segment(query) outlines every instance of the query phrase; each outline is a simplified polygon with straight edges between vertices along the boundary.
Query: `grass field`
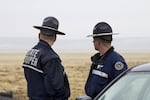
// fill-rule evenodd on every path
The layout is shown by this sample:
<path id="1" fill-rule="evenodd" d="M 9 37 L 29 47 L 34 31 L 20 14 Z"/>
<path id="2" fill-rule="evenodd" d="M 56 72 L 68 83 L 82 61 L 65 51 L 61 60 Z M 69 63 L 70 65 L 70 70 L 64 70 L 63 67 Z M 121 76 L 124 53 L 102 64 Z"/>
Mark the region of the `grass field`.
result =
<path id="1" fill-rule="evenodd" d="M 26 79 L 25 81 L 23 70 L 21 66 L 25 55 L 25 52 L 0 52 L 0 90 L 11 90 L 13 91 L 13 95 L 15 100 L 27 100 L 26 87 Z M 69 80 L 71 89 L 71 95 L 70 100 L 74 100 L 76 96 L 83 95 L 84 95 L 84 85 L 87 78 L 91 62 L 90 59 L 90 57 L 95 53 L 91 52 L 60 52 L 57 54 L 59 54 L 66 71 L 68 75 Z M 129 67 L 144 63 L 150 62 L 150 52 L 120 52 L 124 57 L 125 58 L 127 63 L 129 66 Z"/>

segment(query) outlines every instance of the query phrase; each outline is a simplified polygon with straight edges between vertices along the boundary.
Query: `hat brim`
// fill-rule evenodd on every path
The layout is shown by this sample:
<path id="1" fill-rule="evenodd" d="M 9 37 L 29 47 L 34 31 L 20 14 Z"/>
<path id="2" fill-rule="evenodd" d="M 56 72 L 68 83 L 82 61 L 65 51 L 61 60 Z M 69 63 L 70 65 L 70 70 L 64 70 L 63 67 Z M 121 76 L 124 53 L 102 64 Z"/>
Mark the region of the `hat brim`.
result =
<path id="1" fill-rule="evenodd" d="M 87 37 L 94 37 L 103 36 L 112 35 L 116 35 L 120 33 L 101 33 L 99 34 L 95 34 L 87 35 Z"/>
<path id="2" fill-rule="evenodd" d="M 43 29 L 51 30 L 55 32 L 55 33 L 60 35 L 64 35 L 66 34 L 62 32 L 57 30 L 57 29 L 49 27 L 43 26 L 32 26 L 35 28 L 40 30 Z"/>

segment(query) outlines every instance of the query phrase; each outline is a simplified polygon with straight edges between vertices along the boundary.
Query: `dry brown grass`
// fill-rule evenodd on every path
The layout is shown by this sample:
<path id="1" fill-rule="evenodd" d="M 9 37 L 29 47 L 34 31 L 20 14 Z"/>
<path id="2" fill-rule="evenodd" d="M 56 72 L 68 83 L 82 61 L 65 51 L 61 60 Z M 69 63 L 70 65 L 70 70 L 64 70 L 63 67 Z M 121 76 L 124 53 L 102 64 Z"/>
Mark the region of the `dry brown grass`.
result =
<path id="1" fill-rule="evenodd" d="M 6 52 L 0 52 L 0 90 L 11 90 L 13 91 L 14 99 L 17 100 L 27 100 L 26 93 L 26 82 L 24 76 L 23 70 L 21 66 L 24 58 L 25 53 L 13 52 L 14 53 Z M 87 78 L 91 62 L 90 60 L 90 56 L 94 54 L 93 52 L 91 53 L 85 52 L 87 53 L 79 52 L 74 53 L 72 52 L 62 52 L 64 53 L 59 53 L 66 71 L 67 72 L 70 83 L 71 91 L 71 95 L 70 100 L 74 100 L 76 96 L 83 95 L 84 95 L 84 85 Z M 129 52 L 121 52 L 122 56 L 123 55 L 127 62 L 129 66 L 133 66 L 139 64 L 150 62 L 150 52 L 135 52 L 137 53 Z"/>

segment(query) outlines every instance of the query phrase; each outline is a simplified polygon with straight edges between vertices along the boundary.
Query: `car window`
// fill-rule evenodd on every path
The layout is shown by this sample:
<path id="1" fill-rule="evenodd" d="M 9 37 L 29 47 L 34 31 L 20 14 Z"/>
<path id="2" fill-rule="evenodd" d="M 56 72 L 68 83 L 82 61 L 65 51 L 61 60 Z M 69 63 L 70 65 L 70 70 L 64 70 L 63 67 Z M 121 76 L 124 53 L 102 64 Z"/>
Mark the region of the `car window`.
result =
<path id="1" fill-rule="evenodd" d="M 150 84 L 149 86 L 150 80 L 150 74 L 142 73 L 139 74 L 135 73 L 131 73 L 129 74 L 128 74 L 124 76 L 113 85 L 101 96 L 100 96 L 98 100 L 149 100 L 146 98 L 150 98 Z M 146 96 L 143 96 L 144 95 Z M 146 99 L 143 99 L 144 98 Z"/>
<path id="2" fill-rule="evenodd" d="M 150 100 L 150 88 L 149 83 L 146 87 L 148 88 L 146 90 L 145 88 L 145 93 L 143 95 L 143 100 Z M 150 84 L 150 81 L 149 82 Z"/>

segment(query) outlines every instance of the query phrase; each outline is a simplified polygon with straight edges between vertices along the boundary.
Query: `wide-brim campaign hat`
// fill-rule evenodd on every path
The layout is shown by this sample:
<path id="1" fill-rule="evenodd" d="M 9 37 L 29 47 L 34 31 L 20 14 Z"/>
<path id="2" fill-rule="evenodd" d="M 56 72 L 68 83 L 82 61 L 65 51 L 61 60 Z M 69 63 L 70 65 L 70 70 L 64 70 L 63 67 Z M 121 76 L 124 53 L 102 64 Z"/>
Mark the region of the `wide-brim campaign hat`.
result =
<path id="1" fill-rule="evenodd" d="M 112 30 L 111 26 L 105 22 L 101 22 L 97 24 L 96 24 L 93 30 L 93 34 L 89 35 L 86 36 L 89 37 L 98 37 L 107 36 L 116 35 L 120 33 L 113 33 Z"/>
<path id="2" fill-rule="evenodd" d="M 42 26 L 32 26 L 35 28 L 40 30 L 44 29 L 54 31 L 55 34 L 64 35 L 66 34 L 58 30 L 59 24 L 58 20 L 54 17 L 49 16 L 51 17 L 46 17 L 43 21 Z"/>

